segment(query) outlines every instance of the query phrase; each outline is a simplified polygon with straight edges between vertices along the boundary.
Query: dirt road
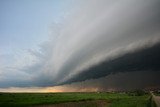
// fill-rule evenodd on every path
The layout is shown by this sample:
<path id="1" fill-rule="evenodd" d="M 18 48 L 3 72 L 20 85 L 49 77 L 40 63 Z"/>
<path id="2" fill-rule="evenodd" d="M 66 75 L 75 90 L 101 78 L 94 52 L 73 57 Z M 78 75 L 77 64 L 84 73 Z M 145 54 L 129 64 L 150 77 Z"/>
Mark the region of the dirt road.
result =
<path id="1" fill-rule="evenodd" d="M 157 106 L 158 107 L 160 107 L 160 96 L 156 96 L 152 93 L 153 100 L 154 100 Z"/>

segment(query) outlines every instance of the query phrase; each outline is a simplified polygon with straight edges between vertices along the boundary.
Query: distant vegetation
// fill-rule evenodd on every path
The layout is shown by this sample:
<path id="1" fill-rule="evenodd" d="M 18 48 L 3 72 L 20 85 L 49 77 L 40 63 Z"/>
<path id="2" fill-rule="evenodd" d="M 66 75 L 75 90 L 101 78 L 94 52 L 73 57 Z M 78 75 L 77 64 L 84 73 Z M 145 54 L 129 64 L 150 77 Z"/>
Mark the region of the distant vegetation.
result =
<path id="1" fill-rule="evenodd" d="M 146 94 L 147 94 L 149 93 L 142 90 L 133 90 L 135 91 L 126 92 L 128 95 L 133 96 L 142 96 Z"/>
<path id="2" fill-rule="evenodd" d="M 158 91 L 154 91 L 154 94 L 158 96 L 160 96 L 160 90 Z"/>
<path id="3" fill-rule="evenodd" d="M 105 92 L 95 93 L 0 93 L 0 107 L 22 107 L 38 105 L 47 104 L 54 104 L 68 102 L 73 102 L 93 100 L 105 100 L 110 104 L 106 107 L 150 107 L 151 104 L 150 99 L 150 95 L 145 93 L 145 94 L 139 91 L 135 91 L 137 92 L 124 93 L 126 92 L 120 93 L 109 93 Z"/>

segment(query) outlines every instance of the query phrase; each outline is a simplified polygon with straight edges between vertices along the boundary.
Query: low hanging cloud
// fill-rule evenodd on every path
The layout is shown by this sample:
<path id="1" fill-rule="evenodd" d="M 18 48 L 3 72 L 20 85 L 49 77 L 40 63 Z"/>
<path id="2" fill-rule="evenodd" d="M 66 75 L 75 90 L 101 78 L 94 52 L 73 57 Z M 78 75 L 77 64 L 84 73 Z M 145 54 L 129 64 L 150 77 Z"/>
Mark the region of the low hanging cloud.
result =
<path id="1" fill-rule="evenodd" d="M 69 79 L 63 83 L 63 84 L 75 82 L 83 81 L 87 79 L 94 79 L 106 76 L 106 75 L 115 74 L 121 72 L 132 72 L 137 71 L 141 72 L 145 71 L 150 71 L 154 73 L 160 71 L 160 61 L 159 63 L 160 55 L 160 43 L 157 43 L 156 45 L 149 47 L 146 46 L 144 49 L 133 51 L 135 52 L 130 52 L 109 60 L 104 61 L 81 72 L 73 76 Z M 144 75 L 146 75 L 145 72 L 144 73 Z M 151 78 L 155 78 L 154 76 Z"/>
<path id="2" fill-rule="evenodd" d="M 146 70 L 155 71 L 160 71 L 158 65 L 160 65 L 159 61 L 160 53 L 160 10 L 160 0 L 87 0 L 83 0 L 76 4 L 77 6 L 70 14 L 65 17 L 65 23 L 55 23 L 51 30 L 50 39 L 44 43 L 39 46 L 41 48 L 38 50 L 28 50 L 29 55 L 31 60 L 33 60 L 31 64 L 16 68 L 16 72 L 22 72 L 21 76 L 26 78 L 18 79 L 14 78 L 13 81 L 8 78 L 10 73 L 2 73 L 0 74 L 7 79 L 4 80 L 0 79 L 0 87 L 21 86 L 21 87 L 30 86 L 52 86 L 62 84 L 68 84 L 74 82 L 84 81 L 90 79 L 94 79 L 106 76 L 113 73 L 136 71 L 142 72 Z M 18 81 L 24 81 L 22 82 L 16 82 Z"/>

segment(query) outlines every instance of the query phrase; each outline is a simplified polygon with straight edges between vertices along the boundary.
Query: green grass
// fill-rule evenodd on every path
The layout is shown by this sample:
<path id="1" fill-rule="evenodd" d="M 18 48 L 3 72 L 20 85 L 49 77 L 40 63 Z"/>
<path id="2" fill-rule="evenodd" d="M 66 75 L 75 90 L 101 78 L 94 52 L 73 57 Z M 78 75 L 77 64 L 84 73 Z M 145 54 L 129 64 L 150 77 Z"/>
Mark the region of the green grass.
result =
<path id="1" fill-rule="evenodd" d="M 149 96 L 145 95 L 146 96 L 139 96 L 127 98 L 122 98 L 118 100 L 117 99 L 113 100 L 110 107 L 150 107 L 151 105 L 150 104 L 150 100 Z"/>
<path id="2" fill-rule="evenodd" d="M 127 94 L 123 93 L 0 93 L 0 107 L 23 107 L 35 105 L 48 104 L 52 104 L 65 102 L 80 101 L 90 100 L 105 99 L 110 103 L 109 106 L 110 107 L 150 107 L 150 95 L 148 94 L 141 96 L 131 96 Z"/>

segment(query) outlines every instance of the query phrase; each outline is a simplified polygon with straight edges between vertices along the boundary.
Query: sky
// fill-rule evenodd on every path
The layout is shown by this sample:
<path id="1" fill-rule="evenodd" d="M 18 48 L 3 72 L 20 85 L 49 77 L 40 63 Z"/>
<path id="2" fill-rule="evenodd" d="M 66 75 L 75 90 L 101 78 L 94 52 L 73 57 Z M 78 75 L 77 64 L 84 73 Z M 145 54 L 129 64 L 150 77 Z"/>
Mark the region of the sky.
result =
<path id="1" fill-rule="evenodd" d="M 29 91 L 33 92 L 35 91 L 42 92 L 51 91 L 55 92 L 76 91 L 96 91 L 119 90 L 135 89 L 139 88 L 141 89 L 160 88 L 159 76 L 160 76 L 160 27 L 160 0 L 83 0 L 79 1 L 69 0 L 1 0 L 0 3 L 0 77 L 0 91 Z"/>

